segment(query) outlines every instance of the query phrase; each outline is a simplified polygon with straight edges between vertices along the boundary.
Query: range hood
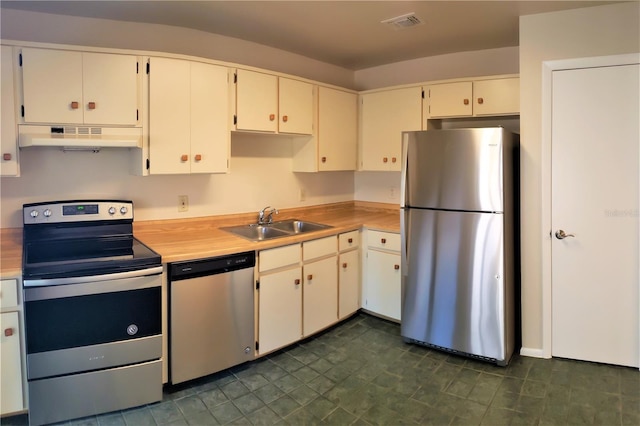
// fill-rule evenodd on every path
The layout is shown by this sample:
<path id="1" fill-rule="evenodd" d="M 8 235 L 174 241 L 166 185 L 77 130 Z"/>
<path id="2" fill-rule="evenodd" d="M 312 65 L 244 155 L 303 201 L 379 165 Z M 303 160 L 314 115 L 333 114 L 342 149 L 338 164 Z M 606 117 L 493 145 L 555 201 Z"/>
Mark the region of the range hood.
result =
<path id="1" fill-rule="evenodd" d="M 142 128 L 138 127 L 120 128 L 112 127 L 90 126 L 56 125 L 19 125 L 19 148 L 42 147 L 59 147 L 65 150 L 83 150 L 98 151 L 103 148 L 142 148 Z"/>

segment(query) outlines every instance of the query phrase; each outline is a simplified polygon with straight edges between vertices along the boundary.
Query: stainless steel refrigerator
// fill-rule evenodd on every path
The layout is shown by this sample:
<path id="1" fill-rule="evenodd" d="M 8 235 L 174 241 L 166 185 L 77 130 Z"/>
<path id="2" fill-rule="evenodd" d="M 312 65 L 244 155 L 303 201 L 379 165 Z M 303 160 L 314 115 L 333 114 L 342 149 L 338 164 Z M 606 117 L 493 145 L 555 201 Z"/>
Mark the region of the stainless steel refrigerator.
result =
<path id="1" fill-rule="evenodd" d="M 515 329 L 515 228 L 515 197 L 518 136 L 500 128 L 475 128 L 469 129 L 435 130 L 403 133 L 403 152 L 401 196 L 402 274 L 402 297 L 401 334 L 406 342 L 416 343 L 492 362 L 501 365 L 507 365 L 514 351 Z"/>

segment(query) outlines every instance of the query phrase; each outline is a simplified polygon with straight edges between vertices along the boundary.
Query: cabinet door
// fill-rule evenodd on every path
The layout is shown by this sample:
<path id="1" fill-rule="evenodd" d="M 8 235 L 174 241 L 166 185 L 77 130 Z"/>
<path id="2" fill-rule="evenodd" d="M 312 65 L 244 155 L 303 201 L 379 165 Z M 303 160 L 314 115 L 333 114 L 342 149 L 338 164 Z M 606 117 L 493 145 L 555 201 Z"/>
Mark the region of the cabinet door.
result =
<path id="1" fill-rule="evenodd" d="M 519 78 L 511 78 L 475 81 L 473 84 L 474 98 L 474 105 L 473 107 L 474 115 L 515 115 L 519 114 Z"/>
<path id="2" fill-rule="evenodd" d="M 355 170 L 357 161 L 357 94 L 350 93 L 325 87 L 319 87 L 318 100 L 319 104 L 318 111 L 318 148 L 319 158 L 318 169 L 322 171 Z"/>
<path id="3" fill-rule="evenodd" d="M 165 174 L 190 173 L 190 129 L 191 122 L 190 105 L 190 62 L 181 60 L 160 58 L 150 58 L 149 87 L 149 118 L 150 174 Z"/>
<path id="4" fill-rule="evenodd" d="M 399 321 L 401 312 L 401 284 L 400 261 L 400 255 L 396 253 L 390 253 L 373 250 L 367 250 L 367 277 L 364 306 L 362 307 L 370 311 Z"/>
<path id="5" fill-rule="evenodd" d="M 90 53 L 83 53 L 82 73 L 83 77 L 83 101 L 82 108 L 84 112 L 83 123 L 88 124 L 134 125 L 138 122 L 138 90 L 137 57 L 129 55 Z"/>
<path id="6" fill-rule="evenodd" d="M 190 124 L 191 134 L 190 142 L 191 146 L 191 173 L 205 173 L 224 172 L 228 171 L 228 165 L 230 141 L 229 116 L 229 97 L 228 70 L 224 67 L 196 62 L 192 62 L 191 67 L 190 104 L 191 120 Z"/>
<path id="7" fill-rule="evenodd" d="M 0 399 L 0 414 L 5 414 L 23 410 L 24 408 L 20 351 L 20 333 L 18 312 L 0 313 L 0 321 L 2 325 L 2 333 L 0 337 L 0 394 L 3 396 Z"/>
<path id="8" fill-rule="evenodd" d="M 279 84 L 278 88 L 279 94 L 279 132 L 283 133 L 304 134 L 313 134 L 313 119 L 314 87 L 312 84 L 286 78 L 279 78 Z"/>
<path id="9" fill-rule="evenodd" d="M 336 322 L 338 318 L 338 289 L 336 263 L 337 258 L 335 256 L 304 265 L 303 277 L 304 279 L 303 302 L 303 333 L 305 337 L 311 335 L 320 330 Z"/>
<path id="10" fill-rule="evenodd" d="M 258 329 L 259 343 L 259 353 L 264 354 L 285 346 L 299 340 L 302 335 L 302 299 L 301 268 L 297 267 L 279 272 L 260 276 Z"/>
<path id="11" fill-rule="evenodd" d="M 338 263 L 339 273 L 339 318 L 341 319 L 357 311 L 360 307 L 359 300 L 360 289 L 359 284 L 360 269 L 359 254 L 358 250 L 354 250 L 340 254 Z"/>
<path id="12" fill-rule="evenodd" d="M 428 102 L 428 117 L 433 118 L 448 117 L 471 116 L 473 111 L 473 104 L 472 100 L 473 90 L 473 84 L 470 80 L 469 82 L 462 82 L 438 84 L 426 87 Z"/>
<path id="13" fill-rule="evenodd" d="M 278 128 L 278 107 L 277 103 L 278 99 L 278 85 L 276 76 L 247 70 L 237 69 L 236 94 L 236 129 L 269 132 L 276 132 Z"/>
<path id="14" fill-rule="evenodd" d="M 1 80 L 0 87 L 1 102 L 0 107 L 1 121 L 2 125 L 0 129 L 1 146 L 0 159 L 1 163 L 0 174 L 3 176 L 18 176 L 18 157 L 16 123 L 14 72 L 14 67 L 13 48 L 9 46 L 1 46 L 0 75 Z"/>
<path id="15" fill-rule="evenodd" d="M 362 95 L 361 140 L 362 151 L 361 164 L 361 170 L 387 170 L 400 171 L 400 164 L 402 132 L 406 131 L 421 130 L 422 102 L 422 91 L 421 87 L 406 88 L 366 94 Z"/>
<path id="16" fill-rule="evenodd" d="M 25 122 L 32 123 L 83 123 L 82 64 L 82 52 L 76 52 L 42 49 L 22 48 L 22 64 L 24 115 Z"/>

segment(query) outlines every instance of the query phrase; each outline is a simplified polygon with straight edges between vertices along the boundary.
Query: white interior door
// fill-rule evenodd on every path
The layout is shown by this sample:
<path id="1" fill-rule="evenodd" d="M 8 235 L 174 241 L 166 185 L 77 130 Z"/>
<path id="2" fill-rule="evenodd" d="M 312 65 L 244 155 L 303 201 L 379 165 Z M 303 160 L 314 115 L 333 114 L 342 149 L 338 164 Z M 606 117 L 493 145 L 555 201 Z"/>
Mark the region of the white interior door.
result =
<path id="1" fill-rule="evenodd" d="M 567 237 L 552 235 L 552 356 L 639 367 L 638 264 L 639 256 L 639 118 L 639 68 L 638 64 L 629 65 L 552 71 L 552 130 L 551 137 L 552 233 L 566 232 Z"/>

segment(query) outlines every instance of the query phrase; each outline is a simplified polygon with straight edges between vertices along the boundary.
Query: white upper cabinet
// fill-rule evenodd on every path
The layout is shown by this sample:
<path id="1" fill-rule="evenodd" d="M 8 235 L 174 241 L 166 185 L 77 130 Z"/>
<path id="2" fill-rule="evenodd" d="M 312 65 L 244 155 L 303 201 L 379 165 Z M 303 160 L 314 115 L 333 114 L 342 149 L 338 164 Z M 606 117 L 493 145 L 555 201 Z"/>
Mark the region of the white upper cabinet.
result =
<path id="1" fill-rule="evenodd" d="M 236 74 L 236 100 L 235 129 L 239 131 L 254 131 L 274 133 L 303 134 L 313 134 L 313 119 L 314 85 L 304 82 L 259 72 L 237 69 Z"/>
<path id="2" fill-rule="evenodd" d="M 473 112 L 472 97 L 473 99 L 473 84 L 470 80 L 469 82 L 461 82 L 437 84 L 425 87 L 425 95 L 428 100 L 428 116 L 432 118 L 440 117 L 465 116 L 471 116 Z"/>
<path id="3" fill-rule="evenodd" d="M 374 171 L 400 171 L 401 141 L 401 135 L 403 131 L 413 131 L 422 129 L 422 90 L 420 86 L 361 94 L 360 138 L 361 154 L 360 169 Z"/>
<path id="4" fill-rule="evenodd" d="M 0 139 L 1 144 L 0 173 L 1 176 L 19 176 L 19 170 L 17 142 L 15 98 L 14 69 L 14 60 L 12 47 L 8 46 L 1 46 L 0 74 L 1 82 L 0 90 L 1 96 L 0 115 L 1 113 Z"/>
<path id="5" fill-rule="evenodd" d="M 520 99 L 519 95 L 520 91 L 519 77 L 509 78 L 474 81 L 474 115 L 481 116 L 510 115 L 515 115 L 519 114 L 520 108 Z"/>
<path id="6" fill-rule="evenodd" d="M 318 150 L 319 156 L 318 171 L 355 170 L 357 161 L 357 94 L 320 86 L 318 90 Z"/>
<path id="7" fill-rule="evenodd" d="M 280 77 L 278 89 L 279 97 L 279 117 L 278 130 L 280 133 L 303 134 L 309 135 L 313 133 L 314 95 L 314 85 L 306 82 Z"/>
<path id="8" fill-rule="evenodd" d="M 161 174 L 215 173 L 228 171 L 228 164 L 230 140 L 230 130 L 228 122 L 229 106 L 229 94 L 228 69 L 220 66 L 183 60 L 162 58 L 149 58 L 149 140 L 150 174 Z"/>
<path id="9" fill-rule="evenodd" d="M 442 118 L 484 116 L 519 115 L 519 77 L 509 77 L 505 78 L 487 79 L 434 84 L 425 87 L 425 118 Z"/>
<path id="10" fill-rule="evenodd" d="M 138 57 L 130 55 L 78 52 L 48 49 L 22 48 L 22 70 L 24 119 L 26 123 L 80 124 L 102 125 L 131 126 L 138 124 Z"/>

